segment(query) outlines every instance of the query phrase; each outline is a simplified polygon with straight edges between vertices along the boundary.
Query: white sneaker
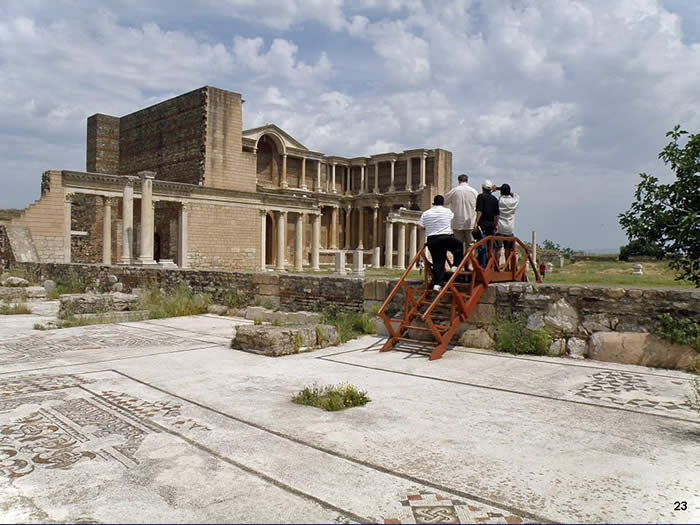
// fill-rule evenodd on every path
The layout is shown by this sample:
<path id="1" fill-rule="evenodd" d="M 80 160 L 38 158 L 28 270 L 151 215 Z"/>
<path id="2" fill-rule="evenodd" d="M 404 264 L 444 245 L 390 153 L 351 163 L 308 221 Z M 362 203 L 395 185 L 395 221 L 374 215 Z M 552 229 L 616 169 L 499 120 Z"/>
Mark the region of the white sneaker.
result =
<path id="1" fill-rule="evenodd" d="M 441 286 L 436 284 L 436 285 L 433 286 L 433 291 L 438 292 L 440 291 L 442 287 Z"/>
<path id="2" fill-rule="evenodd" d="M 450 270 L 452 273 L 456 273 L 458 269 L 457 266 L 452 266 Z"/>

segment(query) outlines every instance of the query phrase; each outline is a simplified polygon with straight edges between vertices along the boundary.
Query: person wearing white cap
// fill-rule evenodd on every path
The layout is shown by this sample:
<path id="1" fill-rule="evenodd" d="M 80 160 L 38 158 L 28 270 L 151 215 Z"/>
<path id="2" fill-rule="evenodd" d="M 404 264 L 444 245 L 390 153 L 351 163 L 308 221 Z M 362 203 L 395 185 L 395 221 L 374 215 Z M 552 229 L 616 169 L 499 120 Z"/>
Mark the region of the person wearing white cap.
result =
<path id="1" fill-rule="evenodd" d="M 476 242 L 487 236 L 493 235 L 497 232 L 499 217 L 499 203 L 495 196 L 491 193 L 494 188 L 493 183 L 487 179 L 482 185 L 482 193 L 478 195 L 476 202 L 476 218 L 473 232 Z M 486 246 L 480 246 L 478 255 L 479 263 L 483 268 L 487 263 Z"/>

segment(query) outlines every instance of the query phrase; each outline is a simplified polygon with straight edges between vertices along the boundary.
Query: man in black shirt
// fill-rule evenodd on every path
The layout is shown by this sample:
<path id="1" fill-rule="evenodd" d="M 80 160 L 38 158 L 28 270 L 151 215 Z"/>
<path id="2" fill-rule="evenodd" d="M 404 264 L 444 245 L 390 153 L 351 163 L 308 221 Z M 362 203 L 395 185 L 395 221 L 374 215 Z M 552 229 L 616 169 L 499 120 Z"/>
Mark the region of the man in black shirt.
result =
<path id="1" fill-rule="evenodd" d="M 494 235 L 497 231 L 499 216 L 499 206 L 498 199 L 491 193 L 494 187 L 490 180 L 486 180 L 482 185 L 482 193 L 477 196 L 476 205 L 476 219 L 474 229 L 474 237 L 477 242 L 487 236 Z M 487 263 L 487 250 L 485 245 L 479 246 L 478 258 L 480 266 L 484 267 Z"/>

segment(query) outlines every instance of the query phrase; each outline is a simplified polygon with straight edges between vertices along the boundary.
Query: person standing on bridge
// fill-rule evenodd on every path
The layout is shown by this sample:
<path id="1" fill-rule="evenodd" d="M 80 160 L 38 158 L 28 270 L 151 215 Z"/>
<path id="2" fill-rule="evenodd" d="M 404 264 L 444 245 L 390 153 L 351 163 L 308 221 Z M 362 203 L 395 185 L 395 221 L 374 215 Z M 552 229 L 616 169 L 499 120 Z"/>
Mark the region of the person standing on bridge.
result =
<path id="1" fill-rule="evenodd" d="M 514 235 L 515 219 L 515 213 L 519 203 L 519 195 L 511 192 L 511 187 L 507 184 L 503 184 L 499 187 L 495 187 L 495 191 L 500 191 L 500 197 L 498 200 L 499 209 L 498 224 L 497 230 L 499 235 L 506 237 L 511 237 Z M 513 241 L 498 241 L 497 246 L 499 249 L 505 245 L 505 257 L 507 257 L 513 246 Z"/>
<path id="2" fill-rule="evenodd" d="M 454 215 L 452 222 L 452 227 L 455 237 L 463 243 L 465 254 L 474 242 L 472 231 L 474 224 L 476 203 L 478 191 L 468 184 L 468 177 L 465 173 L 458 176 L 458 185 L 450 190 L 445 196 L 445 205 L 450 208 Z"/>
<path id="3" fill-rule="evenodd" d="M 478 195 L 476 202 L 476 219 L 473 231 L 476 242 L 488 236 L 494 235 L 497 231 L 499 219 L 499 204 L 497 199 L 492 193 L 494 186 L 492 182 L 487 179 L 482 183 L 482 193 Z M 485 267 L 488 261 L 486 244 L 479 247 L 478 258 L 481 267 Z"/>
<path id="4" fill-rule="evenodd" d="M 418 229 L 425 230 L 426 243 L 432 257 L 433 291 L 439 291 L 445 282 L 444 276 L 447 251 L 453 253 L 454 269 L 462 260 L 464 255 L 462 242 L 455 238 L 451 226 L 454 215 L 452 211 L 444 206 L 445 201 L 443 195 L 435 195 L 433 202 L 433 206 L 422 214 L 417 224 Z"/>

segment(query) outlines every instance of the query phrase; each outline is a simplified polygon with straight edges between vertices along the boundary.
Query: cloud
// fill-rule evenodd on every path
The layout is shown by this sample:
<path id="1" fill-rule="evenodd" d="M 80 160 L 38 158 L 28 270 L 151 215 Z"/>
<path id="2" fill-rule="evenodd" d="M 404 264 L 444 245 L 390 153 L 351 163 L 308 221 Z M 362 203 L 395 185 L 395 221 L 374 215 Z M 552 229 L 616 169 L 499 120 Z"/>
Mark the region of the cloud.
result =
<path id="1" fill-rule="evenodd" d="M 243 93 L 245 127 L 274 122 L 312 149 L 330 154 L 353 156 L 425 146 L 452 150 L 454 170 L 510 183 L 523 197 L 518 222 L 522 234 L 537 228 L 538 236 L 576 247 L 614 247 L 624 242 L 615 216 L 628 207 L 640 170 L 668 176 L 656 158 L 666 141 L 663 133 L 679 122 L 692 131 L 700 131 L 700 26 L 692 0 L 453 0 L 447 1 L 389 0 L 335 1 L 209 0 L 195 4 L 182 0 L 169 2 L 167 11 L 156 3 L 121 0 L 93 3 L 89 9 L 77 9 L 73 1 L 7 0 L 0 5 L 0 134 L 5 146 L 0 148 L 1 206 L 24 206 L 36 193 L 28 186 L 10 185 L 9 180 L 38 181 L 39 169 L 84 167 L 85 117 L 96 112 L 120 115 L 206 84 Z"/>

